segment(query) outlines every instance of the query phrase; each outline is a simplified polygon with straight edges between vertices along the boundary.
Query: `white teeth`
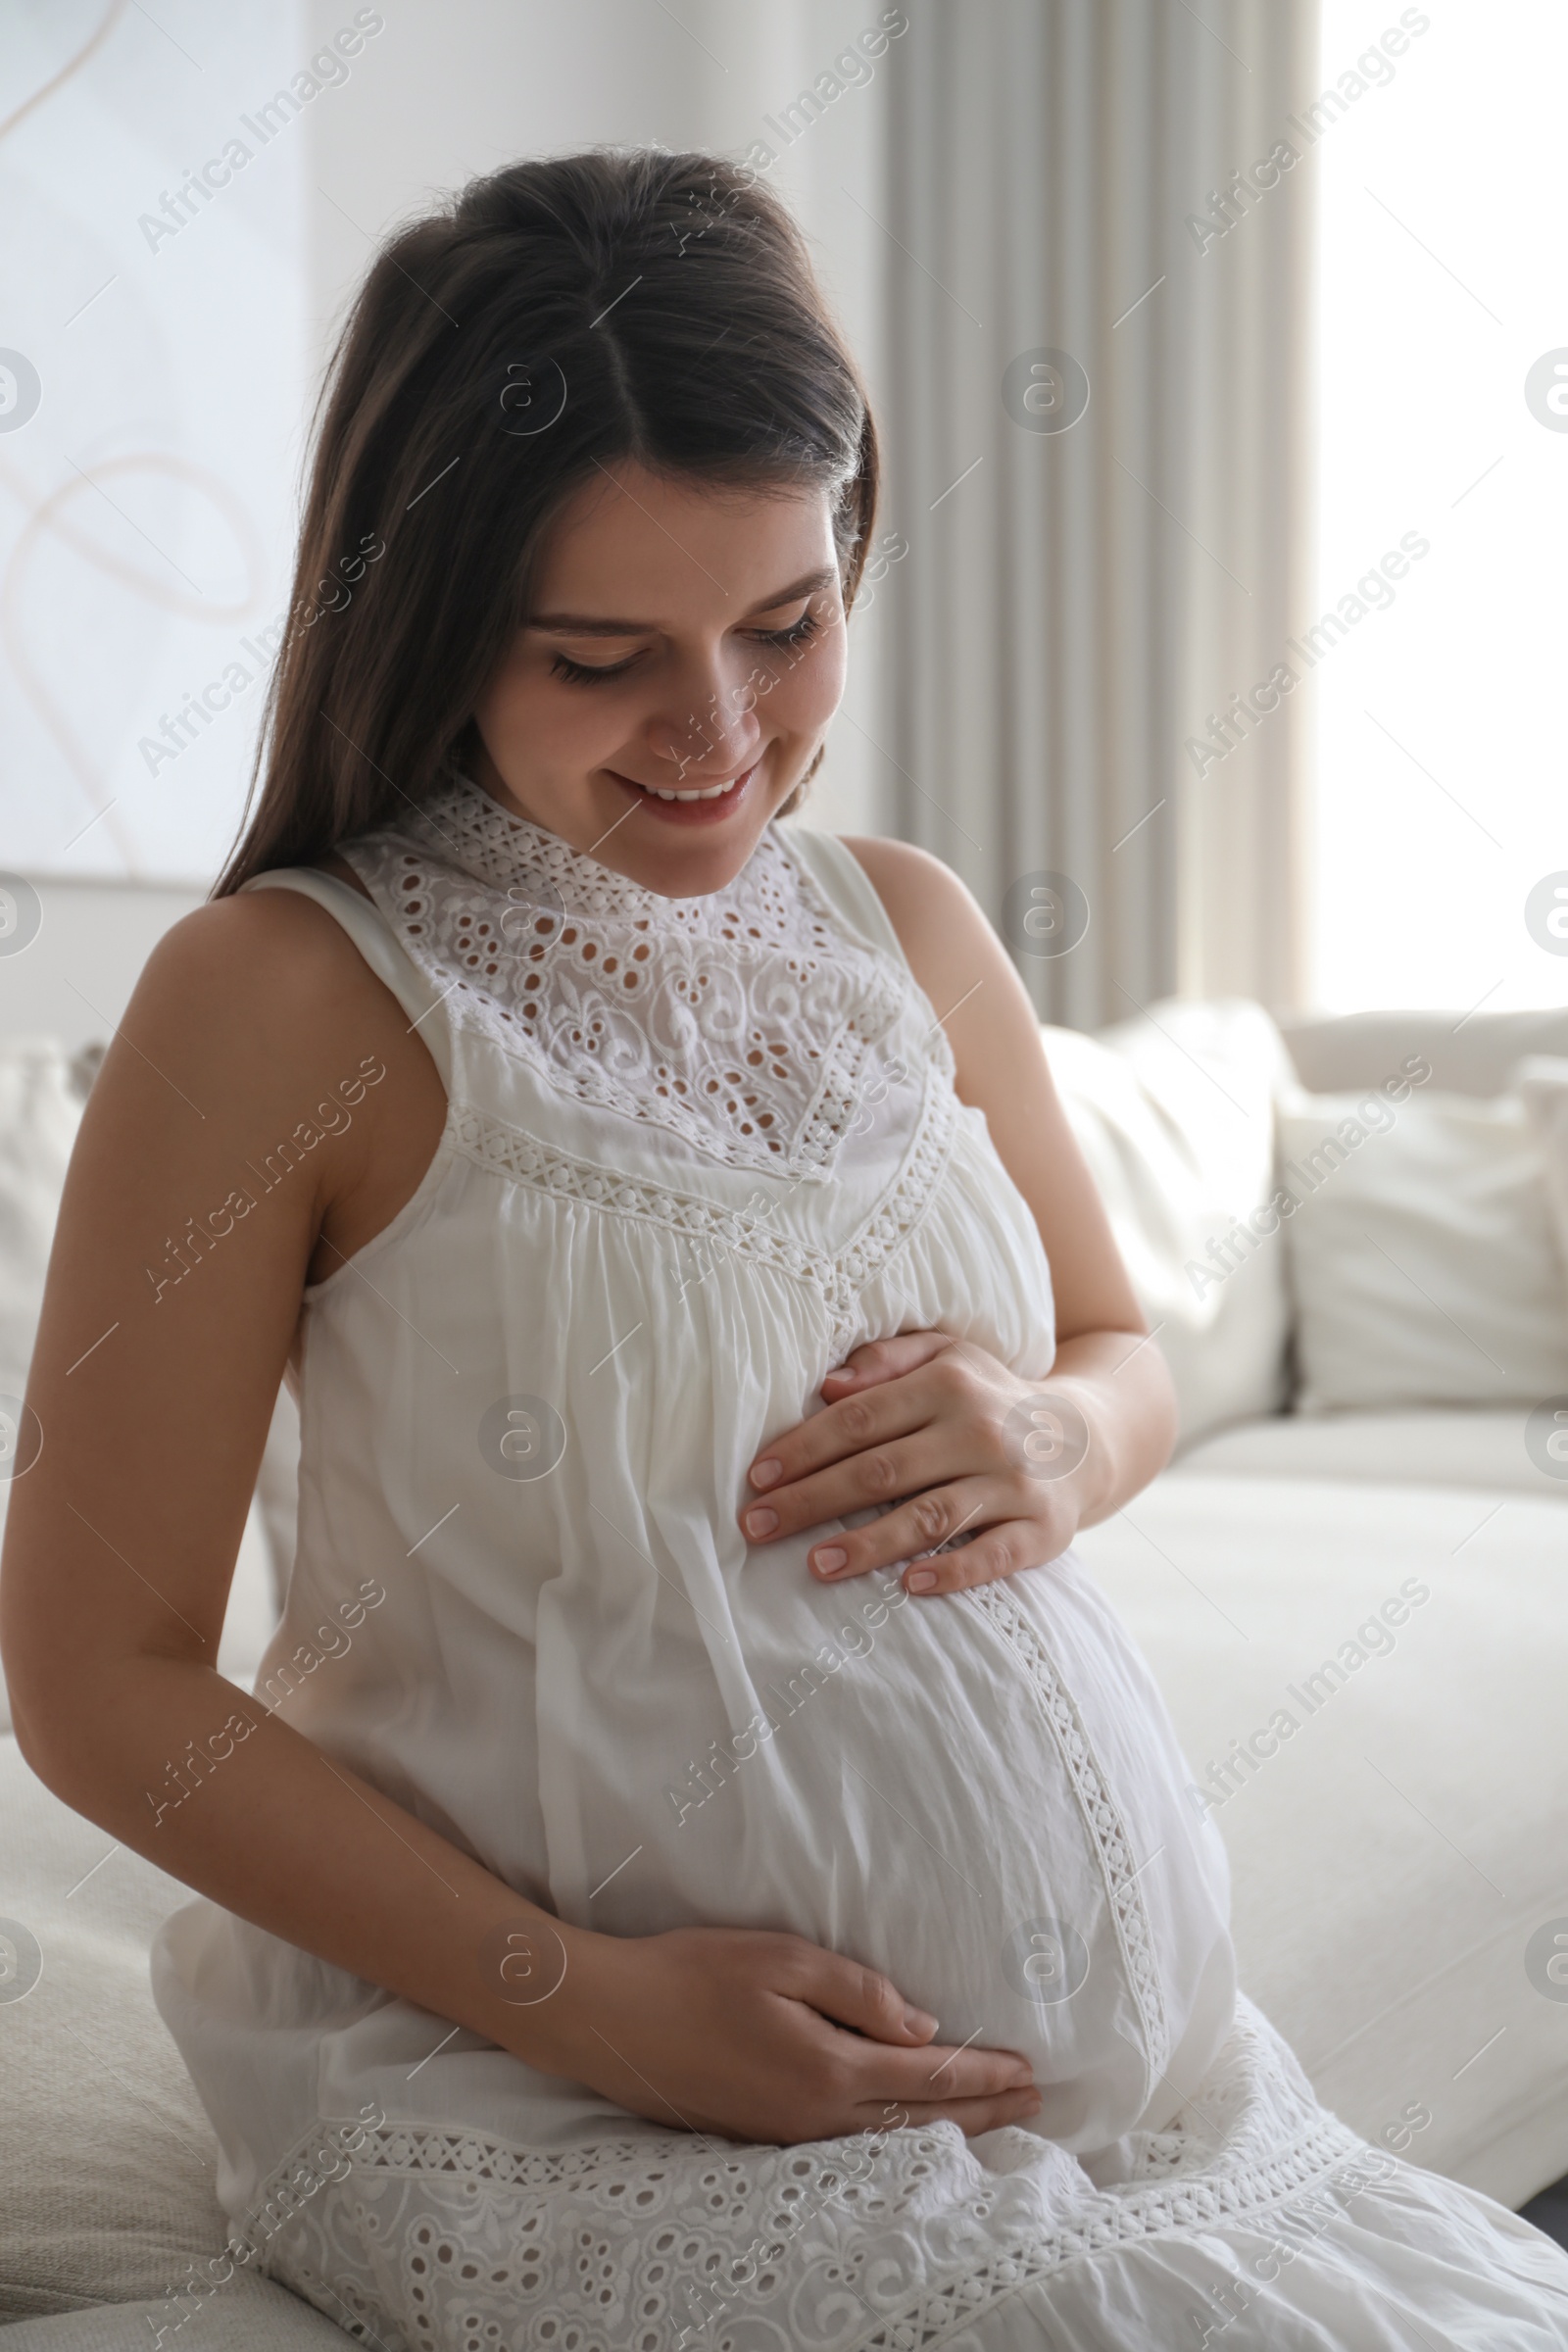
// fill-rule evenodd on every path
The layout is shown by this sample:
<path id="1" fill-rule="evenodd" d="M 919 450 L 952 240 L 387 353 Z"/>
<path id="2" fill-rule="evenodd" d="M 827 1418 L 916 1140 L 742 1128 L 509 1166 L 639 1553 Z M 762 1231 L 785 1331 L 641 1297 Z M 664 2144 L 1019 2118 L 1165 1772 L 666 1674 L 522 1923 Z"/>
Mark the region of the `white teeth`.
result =
<path id="1" fill-rule="evenodd" d="M 744 778 L 736 777 L 725 783 L 702 790 L 678 791 L 643 786 L 644 790 L 667 802 L 690 802 L 714 799 L 725 795 L 734 790 Z"/>

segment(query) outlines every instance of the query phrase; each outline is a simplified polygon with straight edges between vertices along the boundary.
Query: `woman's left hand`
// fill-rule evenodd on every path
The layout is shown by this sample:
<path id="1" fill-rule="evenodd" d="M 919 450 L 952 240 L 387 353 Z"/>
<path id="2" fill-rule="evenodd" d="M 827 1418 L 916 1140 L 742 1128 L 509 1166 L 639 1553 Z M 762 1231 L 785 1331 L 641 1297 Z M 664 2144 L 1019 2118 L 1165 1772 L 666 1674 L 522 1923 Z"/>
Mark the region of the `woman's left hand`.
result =
<path id="1" fill-rule="evenodd" d="M 949 1593 L 1053 1560 L 1066 1547 L 1106 1483 L 1093 1430 L 1070 1379 L 1025 1382 L 982 1348 L 935 1330 L 867 1343 L 821 1383 L 825 1406 L 767 1446 L 749 1472 L 754 1495 L 740 1510 L 747 1539 L 761 1544 L 870 1507 L 896 1505 L 871 1524 L 828 1536 L 808 1554 L 812 1573 L 829 1582 L 912 1560 L 903 1582 L 913 1594 Z M 961 1534 L 973 1537 L 957 1549 L 926 1556 Z"/>

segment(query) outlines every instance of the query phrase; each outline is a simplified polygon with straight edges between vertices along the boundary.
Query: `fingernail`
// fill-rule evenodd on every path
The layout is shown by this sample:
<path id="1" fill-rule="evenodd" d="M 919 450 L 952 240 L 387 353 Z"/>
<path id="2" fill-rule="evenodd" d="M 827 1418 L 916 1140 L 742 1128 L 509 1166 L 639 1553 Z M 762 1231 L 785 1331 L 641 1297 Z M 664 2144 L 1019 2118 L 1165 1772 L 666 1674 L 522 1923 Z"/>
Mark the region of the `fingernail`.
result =
<path id="1" fill-rule="evenodd" d="M 776 1532 L 779 1525 L 778 1514 L 771 1509 L 760 1507 L 747 1512 L 744 1523 L 748 1534 L 756 1538 L 764 1538 Z"/>
<path id="2" fill-rule="evenodd" d="M 768 1457 L 754 1464 L 750 1473 L 751 1480 L 755 1488 L 765 1490 L 777 1482 L 782 1474 L 781 1464 L 776 1458 Z"/>
<path id="3" fill-rule="evenodd" d="M 936 1572 L 929 1569 L 915 1569 L 910 1571 L 906 1580 L 907 1590 L 911 1592 L 928 1592 L 935 1589 L 939 1580 Z"/>
<path id="4" fill-rule="evenodd" d="M 938 2022 L 935 2017 L 907 2003 L 905 2012 L 905 2028 L 912 2034 L 927 2035 L 936 2032 Z"/>
<path id="5" fill-rule="evenodd" d="M 830 1545 L 817 1549 L 811 1556 L 812 1565 L 819 1573 L 830 1574 L 847 1565 L 848 1553 L 842 1547 Z"/>

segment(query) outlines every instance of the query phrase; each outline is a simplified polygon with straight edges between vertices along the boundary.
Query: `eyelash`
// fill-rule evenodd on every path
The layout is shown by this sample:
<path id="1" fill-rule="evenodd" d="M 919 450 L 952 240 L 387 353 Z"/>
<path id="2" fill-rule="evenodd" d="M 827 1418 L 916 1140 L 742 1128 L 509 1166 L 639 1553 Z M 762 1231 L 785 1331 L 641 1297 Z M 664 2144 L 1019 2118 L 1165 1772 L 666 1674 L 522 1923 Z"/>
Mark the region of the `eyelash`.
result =
<path id="1" fill-rule="evenodd" d="M 641 656 L 635 655 L 621 662 L 607 666 L 581 663 L 557 651 L 552 658 L 551 674 L 571 683 L 592 683 L 617 679 L 629 673 Z M 757 640 L 774 650 L 795 650 L 808 643 L 818 632 L 820 623 L 814 612 L 808 610 L 797 622 L 785 630 L 753 633 Z"/>

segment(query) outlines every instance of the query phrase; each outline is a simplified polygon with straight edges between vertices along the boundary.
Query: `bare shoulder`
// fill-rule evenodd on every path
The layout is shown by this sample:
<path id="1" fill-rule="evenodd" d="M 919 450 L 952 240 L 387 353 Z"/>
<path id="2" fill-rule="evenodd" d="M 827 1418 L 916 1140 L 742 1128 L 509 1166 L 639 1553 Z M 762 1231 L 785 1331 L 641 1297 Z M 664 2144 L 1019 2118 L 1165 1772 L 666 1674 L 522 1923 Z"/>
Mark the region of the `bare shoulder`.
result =
<path id="1" fill-rule="evenodd" d="M 385 1103 L 394 1127 L 440 1127 L 444 1092 L 421 1039 L 411 1033 L 408 1015 L 329 910 L 301 892 L 280 888 L 242 893 L 207 904 L 176 923 L 156 946 L 117 1029 L 89 1100 L 84 1135 L 135 1136 L 143 1146 L 166 1133 L 184 1154 L 236 1147 L 282 1122 L 290 1129 L 308 1114 L 316 1098 L 366 1064 L 382 1069 L 391 1083 L 378 1090 L 374 1115 L 357 1123 L 355 1145 L 332 1157 L 336 1174 L 352 1180 L 361 1151 L 371 1144 Z"/>
<path id="2" fill-rule="evenodd" d="M 192 1198 L 220 1199 L 286 1137 L 300 1147 L 309 1175 L 290 1187 L 268 1221 L 297 1311 L 297 1277 L 307 1257 L 315 1280 L 379 1231 L 416 1189 L 437 1144 L 446 1113 L 445 1090 L 429 1054 L 404 1008 L 328 909 L 301 892 L 282 888 L 241 893 L 208 904 L 175 924 L 155 949 L 115 1032 L 86 1103 L 63 1211 L 63 1228 L 79 1239 L 85 1228 L 121 1236 L 178 1230 Z M 251 1247 L 236 1257 L 261 1278 L 266 1253 Z"/>
<path id="3" fill-rule="evenodd" d="M 962 912 L 970 919 L 984 926 L 985 918 L 976 901 L 958 876 L 937 857 L 915 846 L 893 838 L 841 836 L 843 846 L 853 854 L 871 881 L 902 939 L 906 925 L 911 929 L 934 914 Z"/>
<path id="4" fill-rule="evenodd" d="M 915 978 L 947 1029 L 958 1062 L 960 1094 L 980 1100 L 992 1068 L 1001 1079 L 1007 1054 L 1023 1048 L 1038 1054 L 1038 1025 L 1025 989 L 1003 943 L 965 883 L 938 858 L 912 845 L 887 838 L 841 837 L 874 886 Z"/>
<path id="5" fill-rule="evenodd" d="M 122 1025 L 122 1036 L 146 1053 L 151 1032 L 181 1056 L 229 1059 L 237 1046 L 253 1086 L 271 1062 L 311 1061 L 368 1028 L 406 1027 L 395 999 L 371 970 L 346 931 L 327 909 L 300 892 L 283 888 L 242 893 L 205 905 L 171 928 L 149 958 Z"/>
<path id="6" fill-rule="evenodd" d="M 143 975 L 157 986 L 218 985 L 226 996 L 232 991 L 278 992 L 282 1003 L 337 970 L 345 974 L 363 960 L 342 927 L 325 908 L 300 891 L 280 888 L 243 892 L 208 903 L 174 924 L 154 949 Z"/>
<path id="7" fill-rule="evenodd" d="M 927 996 L 950 1004 L 978 978 L 989 978 L 994 997 L 1000 985 L 1008 995 L 1021 992 L 1004 949 L 980 906 L 958 875 L 939 858 L 914 845 L 887 838 L 842 836 L 843 846 L 855 856 L 874 887 L 915 976 Z"/>

